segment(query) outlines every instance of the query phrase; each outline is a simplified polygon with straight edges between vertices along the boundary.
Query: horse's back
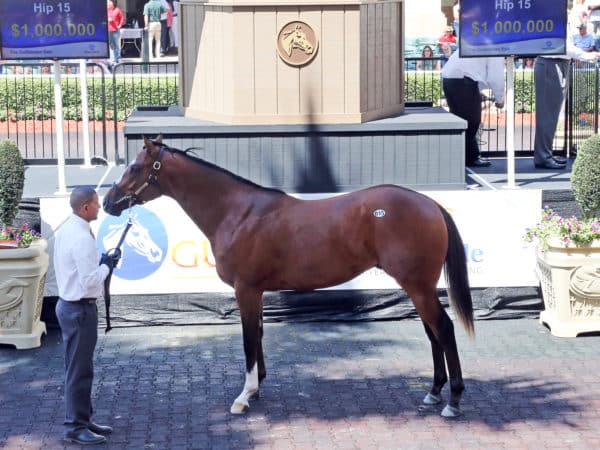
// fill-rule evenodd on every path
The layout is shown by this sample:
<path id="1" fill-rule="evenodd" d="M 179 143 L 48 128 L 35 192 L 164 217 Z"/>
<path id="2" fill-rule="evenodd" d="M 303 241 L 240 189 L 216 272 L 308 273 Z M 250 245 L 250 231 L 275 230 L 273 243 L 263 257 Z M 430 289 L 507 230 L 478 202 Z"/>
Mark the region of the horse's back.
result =
<path id="1" fill-rule="evenodd" d="M 229 267 L 252 283 L 264 284 L 268 290 L 287 289 L 311 289 L 329 286 L 346 281 L 374 266 L 379 266 L 388 272 L 404 265 L 418 270 L 428 258 L 422 255 L 432 249 L 439 254 L 445 252 L 446 240 L 443 218 L 435 202 L 416 192 L 393 185 L 382 185 L 319 200 L 301 200 L 283 196 L 275 200 L 270 212 L 261 211 L 261 215 L 249 215 L 244 224 L 236 228 L 232 245 L 217 251 L 217 260 Z M 436 255 L 434 263 L 440 267 L 444 260 Z"/>

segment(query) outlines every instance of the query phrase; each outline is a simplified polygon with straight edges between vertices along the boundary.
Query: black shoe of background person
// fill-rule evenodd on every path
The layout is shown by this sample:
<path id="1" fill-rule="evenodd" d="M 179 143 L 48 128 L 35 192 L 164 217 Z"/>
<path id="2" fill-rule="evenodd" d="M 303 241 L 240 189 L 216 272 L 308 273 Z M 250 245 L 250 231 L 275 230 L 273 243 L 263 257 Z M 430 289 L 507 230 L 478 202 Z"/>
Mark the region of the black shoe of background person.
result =
<path id="1" fill-rule="evenodd" d="M 89 430 L 96 434 L 103 435 L 107 435 L 112 433 L 113 431 L 112 427 L 103 425 L 95 424 L 97 423 L 90 422 L 87 427 Z"/>
<path id="2" fill-rule="evenodd" d="M 483 159 L 479 157 L 479 158 L 476 159 L 472 161 L 466 163 L 466 166 L 471 167 L 487 167 L 491 166 L 491 162 L 489 160 Z"/>
<path id="3" fill-rule="evenodd" d="M 541 163 L 534 163 L 536 169 L 549 169 L 558 170 L 565 169 L 566 165 L 566 161 L 565 163 L 561 163 L 552 158 L 551 158 Z"/>
<path id="4" fill-rule="evenodd" d="M 65 441 L 72 442 L 82 445 L 93 445 L 105 443 L 107 441 L 105 437 L 94 433 L 87 428 L 80 428 L 75 430 L 67 432 L 64 438 Z"/>
<path id="5" fill-rule="evenodd" d="M 566 164 L 567 162 L 567 158 L 562 157 L 558 156 L 553 156 L 552 159 L 558 163 L 561 164 Z"/>

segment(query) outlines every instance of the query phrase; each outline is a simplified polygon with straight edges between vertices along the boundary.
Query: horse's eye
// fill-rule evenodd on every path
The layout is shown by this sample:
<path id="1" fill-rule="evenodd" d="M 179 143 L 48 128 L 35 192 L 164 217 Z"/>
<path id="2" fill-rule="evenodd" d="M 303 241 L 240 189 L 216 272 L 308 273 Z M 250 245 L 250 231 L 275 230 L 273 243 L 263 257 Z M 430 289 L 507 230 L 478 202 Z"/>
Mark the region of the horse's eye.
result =
<path id="1" fill-rule="evenodd" d="M 134 165 L 130 166 L 130 170 L 132 174 L 133 175 L 134 175 L 139 172 L 139 166 L 136 164 L 132 164 Z"/>

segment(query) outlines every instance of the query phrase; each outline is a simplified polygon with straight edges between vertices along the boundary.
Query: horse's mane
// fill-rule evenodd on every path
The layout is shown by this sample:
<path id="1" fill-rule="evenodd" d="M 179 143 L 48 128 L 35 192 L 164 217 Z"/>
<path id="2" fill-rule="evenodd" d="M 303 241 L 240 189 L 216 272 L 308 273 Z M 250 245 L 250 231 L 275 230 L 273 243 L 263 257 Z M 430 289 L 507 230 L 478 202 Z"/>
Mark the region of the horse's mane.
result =
<path id="1" fill-rule="evenodd" d="M 191 150 L 195 150 L 195 147 L 191 147 L 185 150 L 183 150 L 173 147 L 171 147 L 161 142 L 153 141 L 153 144 L 171 152 L 176 154 L 180 154 L 184 156 L 189 160 L 196 164 L 198 164 L 223 173 L 234 179 L 252 187 L 274 193 L 287 195 L 284 191 L 259 185 L 230 171 L 203 159 L 195 155 L 190 153 Z"/>

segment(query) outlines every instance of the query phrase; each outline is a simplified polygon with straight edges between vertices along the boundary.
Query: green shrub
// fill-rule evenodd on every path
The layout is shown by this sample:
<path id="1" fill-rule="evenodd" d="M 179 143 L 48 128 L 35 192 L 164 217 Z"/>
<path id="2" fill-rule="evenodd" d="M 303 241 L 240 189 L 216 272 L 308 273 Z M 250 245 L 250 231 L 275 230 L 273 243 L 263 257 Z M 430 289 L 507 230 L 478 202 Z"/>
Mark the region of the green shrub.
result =
<path id="1" fill-rule="evenodd" d="M 22 196 L 24 184 L 24 163 L 17 145 L 13 140 L 2 140 L 0 146 L 0 225 L 11 226 L 18 212 L 18 206 Z"/>
<path id="2" fill-rule="evenodd" d="M 432 74 L 416 71 L 405 71 L 404 90 L 405 100 L 432 100 L 434 105 L 438 105 L 442 94 L 441 77 L 436 74 Z M 525 71 L 515 76 L 514 84 L 515 106 L 515 112 L 520 113 L 531 112 L 535 111 L 535 97 L 534 93 L 535 89 L 532 71 Z"/>
<path id="3" fill-rule="evenodd" d="M 89 116 L 90 120 L 101 120 L 104 116 L 112 118 L 116 113 L 118 120 L 124 120 L 133 110 L 138 105 L 175 105 L 179 104 L 178 77 L 117 77 L 114 85 L 112 76 L 105 78 L 105 86 L 98 80 L 91 77 L 88 81 L 88 92 Z M 54 91 L 53 80 L 47 77 L 31 78 L 7 78 L 0 80 L 0 121 L 6 121 L 12 117 L 17 120 L 50 118 L 54 118 Z M 81 102 L 79 78 L 69 77 L 61 81 L 63 109 L 65 119 L 81 120 Z M 113 86 L 116 92 L 117 106 L 115 108 L 113 93 Z M 105 99 L 106 113 L 102 109 L 102 99 Z"/>
<path id="4" fill-rule="evenodd" d="M 571 185 L 574 193 L 575 199 L 582 211 L 584 218 L 592 218 L 600 213 L 600 135 L 593 135 L 584 141 L 581 147 L 578 151 L 577 157 L 574 163 L 571 178 Z"/>

